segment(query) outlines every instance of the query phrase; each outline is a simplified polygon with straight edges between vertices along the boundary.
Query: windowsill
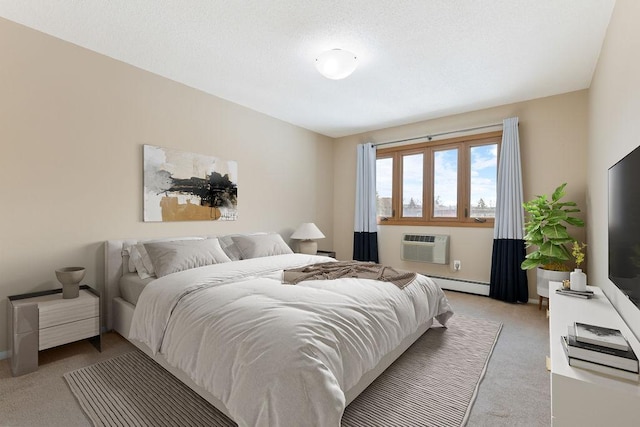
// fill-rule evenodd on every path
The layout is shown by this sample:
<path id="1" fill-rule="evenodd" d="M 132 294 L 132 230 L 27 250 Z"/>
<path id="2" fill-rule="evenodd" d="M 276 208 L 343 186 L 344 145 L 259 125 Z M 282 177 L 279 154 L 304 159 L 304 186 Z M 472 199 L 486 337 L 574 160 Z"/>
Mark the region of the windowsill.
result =
<path id="1" fill-rule="evenodd" d="M 467 222 L 451 221 L 431 221 L 429 222 L 413 220 L 397 220 L 390 219 L 382 221 L 378 220 L 377 223 L 380 226 L 384 226 L 388 225 L 393 226 L 423 226 L 446 227 L 459 227 L 482 228 L 494 228 L 494 220 L 492 219 L 485 222 L 479 222 L 471 221 Z"/>

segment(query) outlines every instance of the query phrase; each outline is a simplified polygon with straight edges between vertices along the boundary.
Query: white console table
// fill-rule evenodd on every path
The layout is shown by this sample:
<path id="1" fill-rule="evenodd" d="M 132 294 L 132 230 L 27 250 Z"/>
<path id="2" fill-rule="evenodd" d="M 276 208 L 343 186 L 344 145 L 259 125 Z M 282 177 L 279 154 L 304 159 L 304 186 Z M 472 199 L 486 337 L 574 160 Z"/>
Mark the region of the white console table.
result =
<path id="1" fill-rule="evenodd" d="M 559 337 L 567 334 L 567 326 L 577 321 L 607 327 L 619 329 L 628 340 L 636 355 L 640 355 L 640 345 L 604 294 L 600 288 L 589 286 L 588 289 L 594 291 L 594 298 L 584 299 L 555 294 L 555 290 L 561 286 L 561 282 L 550 282 L 550 346 L 551 368 L 551 419 L 553 427 L 574 426 L 640 426 L 640 384 L 610 377 L 586 370 L 569 366 Z"/>

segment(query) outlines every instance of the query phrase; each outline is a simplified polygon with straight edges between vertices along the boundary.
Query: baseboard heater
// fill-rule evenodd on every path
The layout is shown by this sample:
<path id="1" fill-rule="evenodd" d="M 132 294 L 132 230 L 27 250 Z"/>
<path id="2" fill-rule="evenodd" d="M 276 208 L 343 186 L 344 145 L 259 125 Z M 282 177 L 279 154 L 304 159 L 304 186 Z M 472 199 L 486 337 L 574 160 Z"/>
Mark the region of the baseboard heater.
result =
<path id="1" fill-rule="evenodd" d="M 489 283 L 466 280 L 454 279 L 428 275 L 427 276 L 433 279 L 442 289 L 458 291 L 485 296 L 489 296 Z"/>

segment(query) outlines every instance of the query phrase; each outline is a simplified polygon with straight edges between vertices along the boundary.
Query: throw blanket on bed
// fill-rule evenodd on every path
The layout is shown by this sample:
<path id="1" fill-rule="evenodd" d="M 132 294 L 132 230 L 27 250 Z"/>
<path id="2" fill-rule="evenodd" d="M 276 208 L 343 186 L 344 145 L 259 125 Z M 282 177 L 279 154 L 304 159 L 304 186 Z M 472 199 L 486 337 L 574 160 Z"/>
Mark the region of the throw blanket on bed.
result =
<path id="1" fill-rule="evenodd" d="M 310 265 L 303 267 L 283 271 L 283 284 L 294 284 L 307 280 L 333 280 L 350 277 L 377 280 L 392 283 L 402 289 L 416 278 L 416 273 L 407 271 L 397 270 L 392 267 L 382 265 L 368 262 L 354 261 L 342 261 L 338 262 L 329 262 Z"/>

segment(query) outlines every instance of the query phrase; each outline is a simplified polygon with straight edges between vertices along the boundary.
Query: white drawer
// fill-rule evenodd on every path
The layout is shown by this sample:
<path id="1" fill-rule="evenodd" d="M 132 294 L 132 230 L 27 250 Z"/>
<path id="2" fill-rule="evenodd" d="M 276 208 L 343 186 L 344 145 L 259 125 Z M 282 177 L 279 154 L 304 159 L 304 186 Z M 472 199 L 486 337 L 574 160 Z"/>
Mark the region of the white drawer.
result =
<path id="1" fill-rule="evenodd" d="M 78 298 L 68 299 L 62 299 L 61 294 L 57 294 L 57 298 L 46 301 L 42 301 L 38 303 L 39 313 L 39 328 L 40 330 L 54 326 L 91 318 L 99 316 L 99 298 L 86 290 L 81 290 Z"/>
<path id="2" fill-rule="evenodd" d="M 51 327 L 40 329 L 39 334 L 39 350 L 42 350 L 64 344 L 99 335 L 99 316 L 63 324 Z"/>

